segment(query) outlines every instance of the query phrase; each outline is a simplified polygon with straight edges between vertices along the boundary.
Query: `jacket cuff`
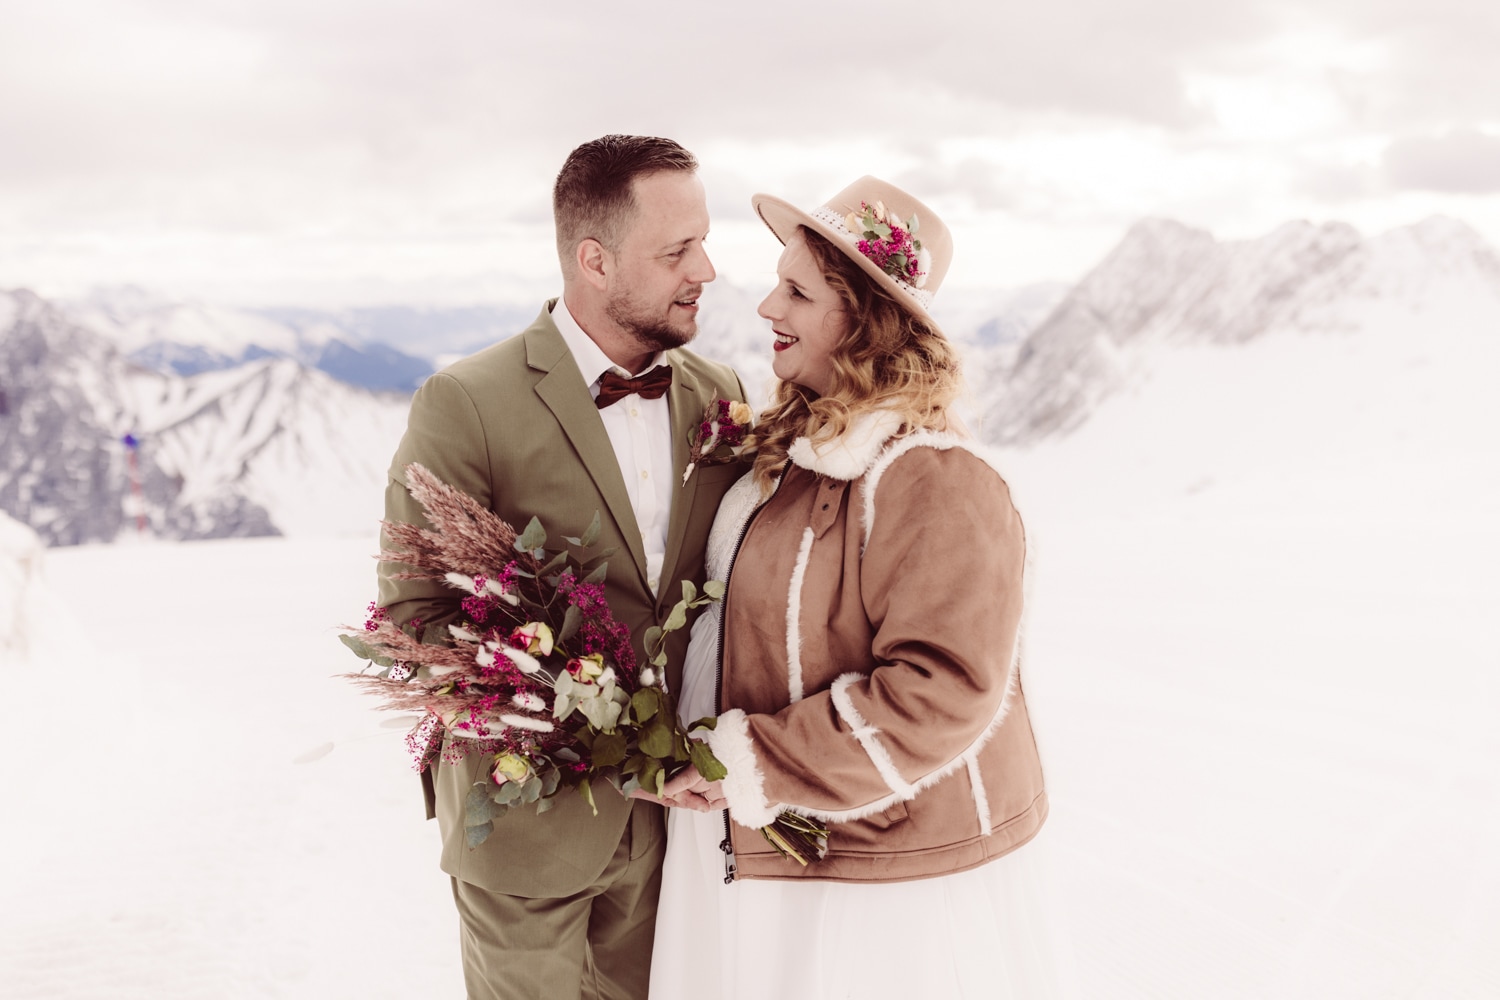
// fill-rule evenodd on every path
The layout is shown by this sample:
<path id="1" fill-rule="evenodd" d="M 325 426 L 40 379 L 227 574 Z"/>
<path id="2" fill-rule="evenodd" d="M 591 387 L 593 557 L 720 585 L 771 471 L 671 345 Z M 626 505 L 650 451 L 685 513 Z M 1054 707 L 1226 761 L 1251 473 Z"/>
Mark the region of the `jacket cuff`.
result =
<path id="1" fill-rule="evenodd" d="M 710 748 L 728 772 L 721 785 L 732 818 L 741 825 L 757 829 L 773 822 L 781 810 L 767 802 L 763 789 L 763 776 L 757 764 L 745 714 L 741 709 L 731 709 L 718 716 L 715 729 L 707 731 L 705 738 Z"/>

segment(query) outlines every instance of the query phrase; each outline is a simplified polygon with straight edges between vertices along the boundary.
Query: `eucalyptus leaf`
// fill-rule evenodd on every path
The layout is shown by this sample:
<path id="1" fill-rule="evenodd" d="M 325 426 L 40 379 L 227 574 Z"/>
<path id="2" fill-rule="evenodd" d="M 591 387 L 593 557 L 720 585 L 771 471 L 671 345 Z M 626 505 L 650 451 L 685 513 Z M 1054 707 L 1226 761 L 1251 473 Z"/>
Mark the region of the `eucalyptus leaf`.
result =
<path id="1" fill-rule="evenodd" d="M 707 580 L 703 587 L 703 593 L 708 597 L 715 601 L 722 600 L 725 590 L 725 582 L 717 580 Z"/>
<path id="2" fill-rule="evenodd" d="M 567 559 L 567 555 L 566 551 L 558 551 L 538 573 L 547 573 L 557 568 L 565 563 Z"/>
<path id="3" fill-rule="evenodd" d="M 644 688 L 635 692 L 631 700 L 631 704 L 636 720 L 643 723 L 651 719 L 657 712 L 660 707 L 660 693 L 654 688 Z"/>
<path id="4" fill-rule="evenodd" d="M 643 645 L 649 651 L 655 648 L 661 641 L 663 634 L 662 628 L 658 626 L 652 625 L 647 628 L 643 637 Z"/>
<path id="5" fill-rule="evenodd" d="M 641 730 L 638 741 L 641 751 L 654 758 L 666 758 L 672 754 L 672 729 L 659 714 Z"/>
<path id="6" fill-rule="evenodd" d="M 534 555 L 537 550 L 543 548 L 546 542 L 546 533 L 537 517 L 532 517 L 521 535 L 515 540 L 514 547 L 519 551 Z"/>
<path id="7" fill-rule="evenodd" d="M 372 652 L 369 646 L 357 635 L 344 634 L 339 636 L 340 641 L 360 658 L 367 659 L 372 659 Z"/>
<path id="8" fill-rule="evenodd" d="M 709 730 L 716 730 L 717 716 L 706 716 L 692 722 L 687 728 L 690 733 L 700 729 Z"/>
<path id="9" fill-rule="evenodd" d="M 663 632 L 671 632 L 682 628 L 686 623 L 686 607 L 681 601 L 674 606 L 662 628 Z"/>
<path id="10" fill-rule="evenodd" d="M 486 822 L 478 825 L 465 827 L 466 844 L 471 849 L 478 848 L 489 836 L 493 830 L 493 822 Z"/>
<path id="11" fill-rule="evenodd" d="M 690 742 L 690 758 L 693 765 L 701 776 L 707 781 L 719 781 L 727 776 L 727 769 L 712 752 L 707 743 L 695 740 Z"/>
<path id="12" fill-rule="evenodd" d="M 585 531 L 579 543 L 581 547 L 587 548 L 593 546 L 597 541 L 599 537 L 601 529 L 601 522 L 600 513 L 597 508 L 588 527 Z"/>
<path id="13" fill-rule="evenodd" d="M 697 599 L 697 591 L 696 587 L 691 580 L 684 579 L 681 583 L 682 591 L 682 600 L 685 604 L 690 605 Z"/>
<path id="14" fill-rule="evenodd" d="M 493 817 L 494 807 L 491 797 L 490 788 L 488 782 L 475 782 L 467 793 L 465 801 L 465 826 L 471 826 L 488 821 Z"/>
<path id="15" fill-rule="evenodd" d="M 589 780 L 586 776 L 579 782 L 578 789 L 579 793 L 589 806 L 595 816 L 599 813 L 595 802 Z"/>
<path id="16" fill-rule="evenodd" d="M 495 802 L 501 805 L 511 805 L 522 795 L 518 782 L 508 781 L 499 786 L 493 797 Z"/>
<path id="17" fill-rule="evenodd" d="M 606 561 L 601 563 L 585 578 L 584 582 L 589 583 L 602 583 L 606 581 L 608 564 Z"/>
<path id="18" fill-rule="evenodd" d="M 548 811 L 556 805 L 556 798 L 548 796 L 540 799 L 536 805 L 536 813 L 539 815 Z"/>
<path id="19" fill-rule="evenodd" d="M 639 775 L 639 781 L 641 786 L 656 795 L 660 795 L 665 783 L 665 771 L 658 760 L 648 758 Z"/>
<path id="20" fill-rule="evenodd" d="M 565 613 L 563 623 L 554 641 L 559 644 L 567 642 L 577 633 L 582 621 L 582 613 L 579 608 L 573 605 L 569 605 Z"/>
<path id="21" fill-rule="evenodd" d="M 618 765 L 624 761 L 627 749 L 627 742 L 624 733 L 617 732 L 601 734 L 595 741 L 593 749 L 593 763 L 599 767 L 612 767 Z"/>
<path id="22" fill-rule="evenodd" d="M 872 230 L 883 240 L 890 240 L 892 233 L 890 226 L 882 222 L 875 222 Z"/>

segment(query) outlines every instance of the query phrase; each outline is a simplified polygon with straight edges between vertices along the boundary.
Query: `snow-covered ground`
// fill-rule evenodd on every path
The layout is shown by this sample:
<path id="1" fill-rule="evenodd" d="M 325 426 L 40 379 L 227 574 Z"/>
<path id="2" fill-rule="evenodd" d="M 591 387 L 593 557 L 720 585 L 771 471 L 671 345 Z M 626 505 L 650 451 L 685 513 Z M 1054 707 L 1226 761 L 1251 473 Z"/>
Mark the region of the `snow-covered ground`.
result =
<path id="1" fill-rule="evenodd" d="M 1148 380 L 1112 398 L 1076 436 L 1005 456 L 1039 556 L 1027 679 L 1055 800 L 1048 837 L 1083 997 L 1178 999 L 1500 996 L 1500 725 L 1500 658 L 1490 633 L 1497 597 L 1500 405 L 1488 384 L 1500 360 L 1500 337 L 1429 316 L 1420 337 L 1375 323 L 1359 334 L 1269 335 L 1239 347 L 1179 348 L 1155 360 Z M 9 693 L 0 703 L 5 864 L 0 869 L 0 994 L 8 998 L 446 998 L 462 995 L 452 903 L 400 740 L 336 674 L 356 665 L 335 641 L 333 625 L 357 620 L 372 590 L 371 539 L 272 539 L 52 549 L 26 593 L 27 653 L 1 647 Z"/>

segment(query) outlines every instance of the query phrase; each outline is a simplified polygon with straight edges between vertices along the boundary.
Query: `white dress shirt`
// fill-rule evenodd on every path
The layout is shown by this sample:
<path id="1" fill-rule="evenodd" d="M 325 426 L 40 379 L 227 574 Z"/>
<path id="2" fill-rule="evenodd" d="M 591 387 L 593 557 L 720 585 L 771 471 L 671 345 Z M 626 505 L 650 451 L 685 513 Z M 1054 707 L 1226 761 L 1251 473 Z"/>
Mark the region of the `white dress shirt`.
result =
<path id="1" fill-rule="evenodd" d="M 633 393 L 598 411 L 613 448 L 640 534 L 647 562 L 648 582 L 653 591 L 659 591 L 673 492 L 671 421 L 667 395 L 651 401 Z M 645 373 L 661 363 L 662 354 L 655 355 L 639 373 L 626 372 L 613 362 L 581 328 L 560 297 L 551 314 L 594 399 L 600 392 L 599 379 L 610 369 L 630 378 Z M 581 525 L 567 530 L 583 530 Z"/>

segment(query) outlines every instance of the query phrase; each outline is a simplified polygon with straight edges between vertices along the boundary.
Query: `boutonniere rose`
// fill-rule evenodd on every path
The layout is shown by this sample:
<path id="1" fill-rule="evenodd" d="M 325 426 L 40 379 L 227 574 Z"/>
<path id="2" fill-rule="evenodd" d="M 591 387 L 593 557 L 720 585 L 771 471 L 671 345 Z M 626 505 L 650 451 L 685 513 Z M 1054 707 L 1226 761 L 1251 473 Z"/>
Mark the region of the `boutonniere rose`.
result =
<path id="1" fill-rule="evenodd" d="M 708 405 L 690 440 L 689 462 L 681 480 L 685 486 L 694 470 L 700 464 L 712 464 L 731 461 L 743 453 L 745 438 L 753 424 L 754 412 L 747 403 L 717 398 Z"/>

